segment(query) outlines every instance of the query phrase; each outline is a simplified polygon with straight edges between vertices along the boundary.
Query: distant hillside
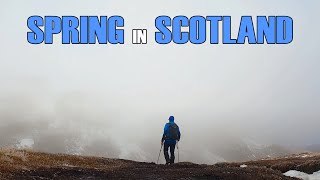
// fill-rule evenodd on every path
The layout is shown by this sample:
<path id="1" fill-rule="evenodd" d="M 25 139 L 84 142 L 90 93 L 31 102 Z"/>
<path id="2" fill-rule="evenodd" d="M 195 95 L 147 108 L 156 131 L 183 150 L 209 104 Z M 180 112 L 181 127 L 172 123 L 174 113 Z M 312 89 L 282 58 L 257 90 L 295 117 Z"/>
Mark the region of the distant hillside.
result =
<path id="1" fill-rule="evenodd" d="M 221 142 L 213 142 L 212 145 L 207 145 L 211 151 L 210 152 L 220 158 L 228 162 L 230 161 L 235 162 L 233 161 L 240 162 L 252 160 L 257 160 L 265 158 L 273 158 L 280 157 L 292 154 L 298 152 L 304 152 L 302 151 L 296 151 L 291 148 L 289 149 L 279 145 L 269 145 L 259 144 L 251 140 L 246 140 L 235 138 L 230 138 L 226 140 Z"/>
<path id="2" fill-rule="evenodd" d="M 190 144 L 181 144 L 182 147 L 180 152 L 181 158 L 200 164 L 212 164 L 218 162 L 240 162 L 252 160 L 257 160 L 265 158 L 274 158 L 289 155 L 295 153 L 300 153 L 305 151 L 303 150 L 296 150 L 292 147 L 288 148 L 280 145 L 271 144 L 261 144 L 251 139 L 244 139 L 232 136 L 227 136 L 227 135 L 222 138 L 217 137 L 213 138 L 207 143 L 202 143 L 202 147 L 196 149 Z M 146 145 L 138 145 L 135 147 L 120 148 L 113 144 L 105 140 L 94 141 L 94 143 L 89 145 L 80 141 L 75 138 L 64 140 L 64 136 L 59 139 L 65 143 L 53 143 L 44 139 L 43 140 L 28 138 L 24 138 L 11 143 L 16 145 L 10 147 L 14 147 L 18 149 L 34 149 L 37 151 L 53 153 L 63 153 L 77 155 L 89 155 L 105 157 L 112 157 L 114 158 L 123 157 L 140 161 L 152 161 L 156 157 L 154 152 L 158 151 L 158 144 Z M 144 144 L 151 143 L 149 142 L 144 142 Z M 156 146 L 156 150 L 152 148 Z M 121 154 L 125 154 L 125 156 L 121 156 Z"/>
<path id="3" fill-rule="evenodd" d="M 311 144 L 313 145 L 308 145 L 306 148 L 306 150 L 313 152 L 320 152 L 320 144 Z"/>

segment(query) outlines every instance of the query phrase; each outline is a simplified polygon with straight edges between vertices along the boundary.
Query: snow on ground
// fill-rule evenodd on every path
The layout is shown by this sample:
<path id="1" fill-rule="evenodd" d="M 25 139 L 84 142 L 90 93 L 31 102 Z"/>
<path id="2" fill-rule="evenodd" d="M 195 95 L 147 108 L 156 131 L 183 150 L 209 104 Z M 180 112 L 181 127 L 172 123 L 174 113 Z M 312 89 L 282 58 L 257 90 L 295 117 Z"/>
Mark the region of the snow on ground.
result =
<path id="1" fill-rule="evenodd" d="M 30 148 L 32 148 L 34 144 L 34 140 L 29 138 L 24 138 L 26 139 L 21 139 L 17 145 L 15 146 L 19 149 Z"/>
<path id="2" fill-rule="evenodd" d="M 299 178 L 305 180 L 320 180 L 320 171 L 314 172 L 313 174 L 309 174 L 302 172 L 294 170 L 291 170 L 283 174 L 286 176 Z"/>
<path id="3" fill-rule="evenodd" d="M 302 153 L 302 154 L 297 155 L 294 157 L 301 158 L 311 157 L 311 155 L 306 153 Z"/>
<path id="4" fill-rule="evenodd" d="M 248 166 L 244 164 L 243 164 L 239 166 L 242 168 L 244 168 Z"/>

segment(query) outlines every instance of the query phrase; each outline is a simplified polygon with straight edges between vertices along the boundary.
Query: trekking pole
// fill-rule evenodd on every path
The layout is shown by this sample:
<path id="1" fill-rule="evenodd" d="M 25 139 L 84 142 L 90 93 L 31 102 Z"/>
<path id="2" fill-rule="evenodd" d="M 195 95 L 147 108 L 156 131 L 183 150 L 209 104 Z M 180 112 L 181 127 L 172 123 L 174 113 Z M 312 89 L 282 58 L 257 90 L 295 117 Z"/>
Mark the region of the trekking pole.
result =
<path id="1" fill-rule="evenodd" d="M 158 164 L 159 159 L 163 145 L 163 142 L 161 145 L 160 151 L 158 156 L 157 163 Z"/>
<path id="2" fill-rule="evenodd" d="M 178 143 L 177 141 L 177 145 L 178 155 L 178 164 L 180 162 L 179 159 L 179 148 Z"/>

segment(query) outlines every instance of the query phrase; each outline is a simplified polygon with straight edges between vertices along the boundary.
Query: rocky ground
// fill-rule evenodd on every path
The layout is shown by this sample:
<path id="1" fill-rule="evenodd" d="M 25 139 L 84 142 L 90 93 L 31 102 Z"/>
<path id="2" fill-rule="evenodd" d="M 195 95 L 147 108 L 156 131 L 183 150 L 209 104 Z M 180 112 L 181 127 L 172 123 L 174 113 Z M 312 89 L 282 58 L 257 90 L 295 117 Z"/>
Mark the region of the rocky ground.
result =
<path id="1" fill-rule="evenodd" d="M 309 153 L 273 159 L 269 159 L 239 163 L 220 163 L 213 165 L 201 165 L 185 162 L 168 166 L 164 165 L 157 165 L 153 163 L 138 162 L 126 160 L 95 157 L 89 157 L 59 154 L 52 154 L 35 152 L 28 150 L 2 149 L 0 152 L 0 179 L 91 179 L 180 179 L 195 179 L 232 180 L 236 179 L 243 180 L 252 180 L 267 179 L 278 180 L 295 179 L 283 175 L 284 172 L 292 169 L 310 173 L 320 170 L 320 154 L 314 153 Z"/>

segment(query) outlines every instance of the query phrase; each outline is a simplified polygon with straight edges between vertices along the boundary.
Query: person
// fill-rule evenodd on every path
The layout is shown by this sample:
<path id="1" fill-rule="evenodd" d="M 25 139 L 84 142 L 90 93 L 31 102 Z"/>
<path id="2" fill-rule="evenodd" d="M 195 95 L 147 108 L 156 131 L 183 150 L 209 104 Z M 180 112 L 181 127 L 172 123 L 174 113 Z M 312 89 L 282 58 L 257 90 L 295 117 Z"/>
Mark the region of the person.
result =
<path id="1" fill-rule="evenodd" d="M 167 165 L 175 163 L 174 162 L 175 158 L 174 151 L 175 153 L 175 148 L 177 141 L 180 141 L 181 134 L 179 128 L 179 127 L 174 121 L 174 116 L 170 116 L 168 120 L 170 121 L 164 125 L 164 132 L 161 141 L 162 146 L 164 143 L 164 154 L 166 162 Z M 168 151 L 170 148 L 170 158 Z"/>

